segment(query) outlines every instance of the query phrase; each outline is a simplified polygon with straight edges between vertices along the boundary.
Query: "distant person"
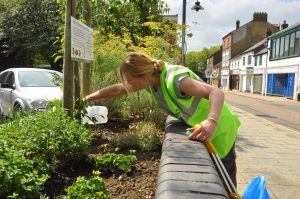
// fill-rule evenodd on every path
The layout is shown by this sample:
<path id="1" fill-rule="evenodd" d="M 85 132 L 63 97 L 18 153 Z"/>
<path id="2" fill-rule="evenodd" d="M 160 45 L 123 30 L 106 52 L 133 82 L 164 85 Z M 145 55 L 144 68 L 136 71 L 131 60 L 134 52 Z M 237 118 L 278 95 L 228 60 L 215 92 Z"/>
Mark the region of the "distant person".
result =
<path id="1" fill-rule="evenodd" d="M 134 52 L 129 54 L 119 65 L 119 74 L 122 83 L 103 88 L 85 97 L 85 101 L 91 101 L 106 98 L 118 97 L 129 93 L 145 89 L 151 94 L 153 99 L 165 112 L 185 121 L 191 128 L 192 134 L 188 138 L 191 140 L 205 141 L 207 139 L 211 139 L 233 182 L 236 186 L 236 166 L 235 141 L 240 123 L 236 116 L 224 101 L 224 93 L 219 89 L 209 85 L 200 80 L 200 78 L 188 68 L 182 66 L 169 64 L 160 60 L 156 60 L 143 53 Z M 199 127 L 195 128 L 198 123 Z"/>

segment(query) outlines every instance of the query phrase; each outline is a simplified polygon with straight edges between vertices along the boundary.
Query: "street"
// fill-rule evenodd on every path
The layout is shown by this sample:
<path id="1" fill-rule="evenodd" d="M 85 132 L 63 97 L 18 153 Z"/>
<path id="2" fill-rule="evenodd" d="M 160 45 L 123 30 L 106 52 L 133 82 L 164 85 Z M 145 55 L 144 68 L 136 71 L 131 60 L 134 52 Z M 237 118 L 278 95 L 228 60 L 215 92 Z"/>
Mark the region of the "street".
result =
<path id="1" fill-rule="evenodd" d="M 237 92 L 225 92 L 225 99 L 229 105 L 231 105 L 246 111 L 255 115 L 256 116 L 264 118 L 273 122 L 279 124 L 298 130 L 300 130 L 300 102 L 295 101 L 287 99 L 281 97 L 271 96 L 262 96 L 258 94 L 243 93 Z"/>
<path id="2" fill-rule="evenodd" d="M 264 96 L 246 93 L 242 93 L 235 91 L 225 91 L 225 98 L 234 111 L 237 115 L 241 122 L 236 142 L 238 191 L 242 195 L 248 185 L 255 176 L 265 176 L 267 189 L 272 199 L 300 199 L 299 191 L 300 183 L 300 130 L 300 124 L 299 120 L 300 116 L 300 103 L 298 102 L 277 97 Z"/>

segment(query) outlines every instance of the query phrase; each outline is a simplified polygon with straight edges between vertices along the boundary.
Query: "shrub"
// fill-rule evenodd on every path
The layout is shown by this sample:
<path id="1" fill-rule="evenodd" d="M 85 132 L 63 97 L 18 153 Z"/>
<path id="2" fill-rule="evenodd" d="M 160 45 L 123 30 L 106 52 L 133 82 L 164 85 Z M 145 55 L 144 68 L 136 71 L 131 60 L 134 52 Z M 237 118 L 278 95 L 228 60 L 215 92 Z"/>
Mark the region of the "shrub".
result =
<path id="1" fill-rule="evenodd" d="M 64 113 L 60 107 L 54 107 L 43 112 L 39 112 L 33 115 L 29 114 L 22 117 L 17 117 L 12 121 L 5 123 L 0 126 L 0 198 L 5 198 L 12 195 L 17 196 L 17 198 L 35 198 L 50 174 L 54 171 L 61 159 L 70 159 L 81 156 L 87 155 L 88 150 L 91 138 L 91 133 L 82 125 L 76 121 L 71 119 Z"/>
<path id="2" fill-rule="evenodd" d="M 9 148 L 5 148 L 1 147 L 0 156 L 0 198 L 4 198 L 8 197 L 15 198 L 37 198 L 38 196 L 37 190 L 40 190 L 45 182 L 48 178 L 48 175 L 44 172 L 38 171 L 42 169 L 39 167 L 46 167 L 41 162 L 37 162 L 33 160 L 26 158 L 22 152 Z"/>
<path id="3" fill-rule="evenodd" d="M 161 143 L 159 134 L 158 133 L 159 131 L 153 123 L 147 122 L 145 123 L 140 123 L 140 128 L 139 141 L 140 149 L 143 151 L 153 151 L 158 149 Z"/>
<path id="4" fill-rule="evenodd" d="M 126 172 L 126 173 L 131 171 L 131 166 L 136 163 L 137 159 L 136 156 L 132 155 L 129 155 L 127 156 L 123 154 L 108 153 L 103 155 L 95 158 L 96 163 L 96 167 L 99 171 L 103 172 L 107 172 L 109 171 L 113 173 L 120 171 Z"/>

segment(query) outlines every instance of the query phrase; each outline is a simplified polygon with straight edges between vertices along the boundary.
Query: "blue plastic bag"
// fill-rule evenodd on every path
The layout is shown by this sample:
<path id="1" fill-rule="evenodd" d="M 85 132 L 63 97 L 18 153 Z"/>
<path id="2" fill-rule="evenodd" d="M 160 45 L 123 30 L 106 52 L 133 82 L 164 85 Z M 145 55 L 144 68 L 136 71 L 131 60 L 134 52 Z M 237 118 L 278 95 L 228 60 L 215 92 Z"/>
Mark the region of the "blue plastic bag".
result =
<path id="1" fill-rule="evenodd" d="M 266 183 L 265 178 L 264 176 L 256 176 L 256 177 L 252 179 L 252 180 L 247 187 L 242 198 L 243 199 L 270 199 L 270 197 L 266 187 Z"/>

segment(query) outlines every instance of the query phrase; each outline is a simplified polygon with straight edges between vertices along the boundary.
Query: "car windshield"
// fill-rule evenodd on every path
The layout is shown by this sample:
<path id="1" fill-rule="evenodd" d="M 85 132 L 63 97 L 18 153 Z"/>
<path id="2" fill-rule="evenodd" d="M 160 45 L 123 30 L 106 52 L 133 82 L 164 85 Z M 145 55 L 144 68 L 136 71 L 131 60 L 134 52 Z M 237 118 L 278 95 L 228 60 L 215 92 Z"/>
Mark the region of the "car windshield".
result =
<path id="1" fill-rule="evenodd" d="M 62 74 L 57 72 L 47 71 L 20 71 L 18 74 L 20 85 L 22 87 L 57 87 L 61 85 L 62 83 Z"/>

